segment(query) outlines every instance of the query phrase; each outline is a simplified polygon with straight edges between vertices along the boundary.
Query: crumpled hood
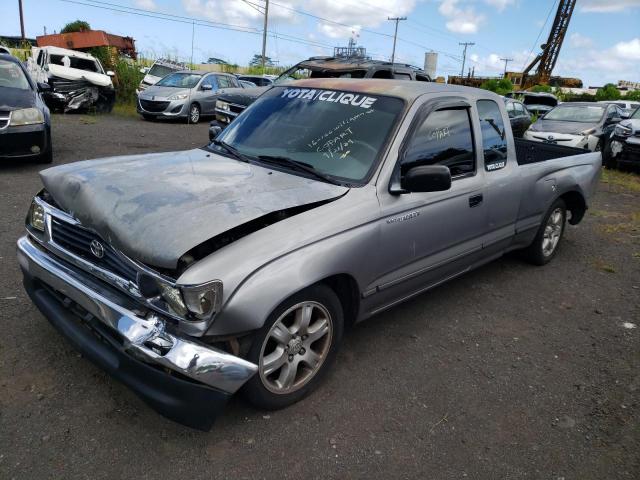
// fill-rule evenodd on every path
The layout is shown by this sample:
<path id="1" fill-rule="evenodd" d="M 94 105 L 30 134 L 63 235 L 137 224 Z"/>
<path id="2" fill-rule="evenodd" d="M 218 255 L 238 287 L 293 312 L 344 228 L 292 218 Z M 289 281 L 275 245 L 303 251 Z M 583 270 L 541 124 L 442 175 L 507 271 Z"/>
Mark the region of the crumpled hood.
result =
<path id="1" fill-rule="evenodd" d="M 199 244 L 232 228 L 275 211 L 336 198 L 347 192 L 347 188 L 242 162 L 212 153 L 202 148 L 188 151 L 117 157 L 73 163 L 44 170 L 40 174 L 44 186 L 60 206 L 80 221 L 83 225 L 96 231 L 108 242 L 130 257 L 156 267 L 175 268 L 181 256 Z"/>
<path id="2" fill-rule="evenodd" d="M 100 73 L 83 70 L 50 63 L 49 66 L 49 73 L 54 76 L 69 80 L 85 80 L 97 86 L 104 87 L 113 87 L 112 80 L 108 75 Z"/>
<path id="3" fill-rule="evenodd" d="M 564 134 L 577 135 L 586 130 L 598 127 L 599 123 L 592 123 L 572 122 L 566 121 L 546 120 L 543 118 L 538 120 L 530 127 L 530 131 L 535 132 L 547 132 Z"/>

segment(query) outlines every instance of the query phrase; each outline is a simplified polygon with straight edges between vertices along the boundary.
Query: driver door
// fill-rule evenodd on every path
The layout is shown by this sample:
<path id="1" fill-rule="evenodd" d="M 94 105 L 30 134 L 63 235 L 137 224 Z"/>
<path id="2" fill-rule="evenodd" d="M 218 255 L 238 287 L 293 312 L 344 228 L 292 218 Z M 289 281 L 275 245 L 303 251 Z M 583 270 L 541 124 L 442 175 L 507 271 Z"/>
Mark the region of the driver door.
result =
<path id="1" fill-rule="evenodd" d="M 372 296 L 370 305 L 375 312 L 468 270 L 481 257 L 482 237 L 486 230 L 487 214 L 483 168 L 478 165 L 476 138 L 473 131 L 474 108 L 463 99 L 450 99 L 427 102 L 419 112 L 403 143 L 393 175 L 397 180 L 411 167 L 422 165 L 444 165 L 450 168 L 452 183 L 450 190 L 439 192 L 419 192 L 396 194 L 381 185 L 378 190 L 381 210 L 380 230 L 381 234 L 379 259 L 380 275 L 364 294 Z"/>

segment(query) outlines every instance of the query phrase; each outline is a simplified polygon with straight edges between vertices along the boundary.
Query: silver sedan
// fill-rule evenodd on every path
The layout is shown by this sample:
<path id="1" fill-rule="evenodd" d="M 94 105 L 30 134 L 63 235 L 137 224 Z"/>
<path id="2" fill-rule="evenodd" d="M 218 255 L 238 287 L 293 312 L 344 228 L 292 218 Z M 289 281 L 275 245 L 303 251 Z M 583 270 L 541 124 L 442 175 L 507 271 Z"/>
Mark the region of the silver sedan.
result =
<path id="1" fill-rule="evenodd" d="M 241 87 L 236 77 L 228 74 L 202 71 L 179 71 L 167 75 L 154 85 L 141 92 L 138 97 L 137 106 L 138 113 L 148 120 L 159 118 L 184 118 L 190 123 L 198 123 L 202 115 L 215 115 L 215 105 L 219 90 L 223 88 Z"/>

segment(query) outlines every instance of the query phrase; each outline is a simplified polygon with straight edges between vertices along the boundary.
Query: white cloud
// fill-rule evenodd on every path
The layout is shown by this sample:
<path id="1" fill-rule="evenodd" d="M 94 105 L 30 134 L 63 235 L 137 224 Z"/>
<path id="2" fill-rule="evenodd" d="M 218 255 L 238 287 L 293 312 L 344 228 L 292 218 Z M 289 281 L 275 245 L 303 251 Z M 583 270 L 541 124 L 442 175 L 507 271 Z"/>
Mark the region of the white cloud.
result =
<path id="1" fill-rule="evenodd" d="M 139 8 L 147 10 L 156 10 L 157 8 L 157 4 L 156 6 L 155 0 L 134 0 L 134 5 Z"/>
<path id="2" fill-rule="evenodd" d="M 317 16 L 329 19 L 334 22 L 345 24 L 345 26 L 338 25 L 317 20 L 317 27 L 319 32 L 332 38 L 349 38 L 353 29 L 377 27 L 387 22 L 387 16 L 407 16 L 414 8 L 417 0 L 368 0 L 365 4 L 355 0 L 278 0 L 278 5 L 271 3 L 269 9 L 269 22 L 295 23 L 305 19 L 302 15 L 289 9 L 301 10 Z M 263 14 L 251 5 L 239 0 L 182 0 L 183 6 L 187 13 L 213 21 L 262 28 Z M 262 1 L 251 1 L 250 3 L 262 4 Z"/>
<path id="3" fill-rule="evenodd" d="M 570 46 L 576 48 L 587 48 L 593 46 L 593 42 L 592 39 L 579 33 L 574 33 L 570 35 L 569 42 Z"/>
<path id="4" fill-rule="evenodd" d="M 494 7 L 500 12 L 501 12 L 508 6 L 514 3 L 516 1 L 514 0 L 485 0 L 485 4 L 486 3 Z"/>
<path id="5" fill-rule="evenodd" d="M 556 74 L 572 76 L 597 78 L 600 85 L 609 82 L 615 82 L 620 79 L 632 79 L 640 77 L 640 69 L 638 61 L 640 61 L 640 37 L 618 43 L 609 48 L 602 50 L 592 48 L 584 50 L 578 57 L 565 59 L 561 56 L 558 62 Z"/>
<path id="6" fill-rule="evenodd" d="M 453 32 L 467 34 L 477 33 L 479 26 L 485 22 L 485 16 L 476 12 L 472 6 L 464 7 L 459 6 L 461 0 L 442 0 L 438 11 L 449 20 L 446 23 L 447 29 Z"/>
<path id="7" fill-rule="evenodd" d="M 581 11 L 588 12 L 619 12 L 628 9 L 640 7 L 640 0 L 582 0 L 581 5 Z"/>

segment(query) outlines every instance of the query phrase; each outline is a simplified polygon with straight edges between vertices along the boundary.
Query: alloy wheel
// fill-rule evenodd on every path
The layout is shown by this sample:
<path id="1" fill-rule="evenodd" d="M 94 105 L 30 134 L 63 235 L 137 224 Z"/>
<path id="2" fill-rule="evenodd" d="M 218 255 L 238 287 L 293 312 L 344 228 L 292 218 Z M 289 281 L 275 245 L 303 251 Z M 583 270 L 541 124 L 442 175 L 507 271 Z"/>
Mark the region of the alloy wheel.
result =
<path id="1" fill-rule="evenodd" d="M 302 302 L 291 307 L 278 318 L 271 328 L 262 345 L 259 360 L 259 374 L 264 387 L 273 393 L 280 394 L 287 394 L 297 391 L 310 381 L 320 369 L 330 350 L 333 333 L 333 322 L 329 312 L 322 304 L 315 302 Z"/>
<path id="2" fill-rule="evenodd" d="M 548 257 L 553 254 L 559 242 L 562 232 L 564 221 L 564 214 L 562 208 L 555 208 L 550 215 L 544 229 L 542 244 L 542 252 L 545 257 Z"/>

